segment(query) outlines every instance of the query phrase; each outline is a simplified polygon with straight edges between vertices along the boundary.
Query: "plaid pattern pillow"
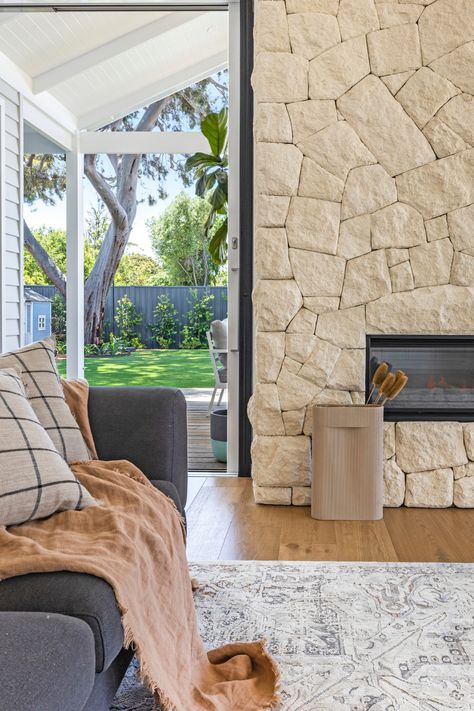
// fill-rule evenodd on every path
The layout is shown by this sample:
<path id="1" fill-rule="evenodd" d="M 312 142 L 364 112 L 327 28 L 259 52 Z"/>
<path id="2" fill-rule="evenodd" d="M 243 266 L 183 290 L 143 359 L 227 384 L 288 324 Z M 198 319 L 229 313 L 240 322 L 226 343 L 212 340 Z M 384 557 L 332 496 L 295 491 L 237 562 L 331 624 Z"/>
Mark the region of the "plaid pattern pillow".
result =
<path id="1" fill-rule="evenodd" d="M 25 386 L 28 397 L 39 421 L 48 434 L 57 450 L 66 461 L 70 462 L 87 460 L 91 458 L 79 428 L 65 400 L 55 361 L 55 343 L 54 338 L 48 338 L 42 341 L 31 344 L 13 352 L 0 355 L 0 369 L 13 368 L 19 373 Z"/>
<path id="2" fill-rule="evenodd" d="M 41 425 L 28 399 L 19 374 L 13 369 L 0 370 L 0 524 L 6 526 L 19 524 L 48 516 L 56 512 L 73 509 L 78 510 L 96 503 L 85 488 L 81 485 L 54 446 L 50 438 Z"/>

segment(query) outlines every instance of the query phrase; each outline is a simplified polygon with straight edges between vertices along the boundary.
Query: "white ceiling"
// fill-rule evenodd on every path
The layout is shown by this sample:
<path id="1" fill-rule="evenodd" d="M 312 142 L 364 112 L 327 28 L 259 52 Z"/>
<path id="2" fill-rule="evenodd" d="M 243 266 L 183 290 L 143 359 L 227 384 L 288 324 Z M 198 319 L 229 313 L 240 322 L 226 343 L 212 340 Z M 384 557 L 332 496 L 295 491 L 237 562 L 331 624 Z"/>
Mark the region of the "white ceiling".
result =
<path id="1" fill-rule="evenodd" d="M 76 117 L 78 129 L 95 129 L 152 101 L 169 95 L 227 66 L 228 40 L 228 14 L 224 12 L 95 12 L 88 12 L 0 14 L 0 51 L 30 78 L 34 94 L 53 97 Z"/>

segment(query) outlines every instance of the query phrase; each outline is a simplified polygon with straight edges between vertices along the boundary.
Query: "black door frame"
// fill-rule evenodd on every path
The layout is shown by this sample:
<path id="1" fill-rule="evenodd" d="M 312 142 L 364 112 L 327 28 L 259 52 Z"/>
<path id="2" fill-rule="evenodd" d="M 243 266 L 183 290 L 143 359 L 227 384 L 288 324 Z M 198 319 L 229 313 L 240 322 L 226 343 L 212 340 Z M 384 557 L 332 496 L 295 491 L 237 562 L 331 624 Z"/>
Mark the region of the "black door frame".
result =
<path id="1" fill-rule="evenodd" d="M 254 191 L 253 164 L 254 160 L 253 123 L 253 94 L 251 86 L 251 76 L 253 68 L 253 33 L 254 15 L 253 0 L 240 0 L 240 203 L 239 207 L 240 223 L 239 254 L 240 258 L 239 271 L 239 434 L 238 457 L 238 476 L 249 477 L 251 473 L 251 461 L 250 450 L 252 438 L 252 430 L 247 414 L 248 401 L 253 391 L 253 310 L 252 306 L 253 266 Z"/>

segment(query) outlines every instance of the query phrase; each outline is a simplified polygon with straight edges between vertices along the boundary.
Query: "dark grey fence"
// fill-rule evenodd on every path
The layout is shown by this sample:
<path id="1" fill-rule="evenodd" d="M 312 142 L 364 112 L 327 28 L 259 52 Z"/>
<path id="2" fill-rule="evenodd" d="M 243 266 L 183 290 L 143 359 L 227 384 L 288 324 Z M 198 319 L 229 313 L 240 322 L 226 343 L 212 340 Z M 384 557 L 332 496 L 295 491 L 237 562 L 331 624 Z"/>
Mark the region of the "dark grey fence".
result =
<path id="1" fill-rule="evenodd" d="M 187 322 L 187 314 L 195 300 L 206 294 L 212 294 L 214 297 L 211 303 L 211 307 L 213 311 L 213 319 L 224 319 L 227 315 L 227 287 L 221 287 L 143 286 L 115 286 L 110 289 L 107 299 L 105 313 L 106 333 L 115 328 L 115 313 L 117 301 L 125 295 L 129 297 L 142 317 L 142 321 L 137 330 L 141 339 L 147 346 L 152 347 L 156 346 L 148 326 L 153 320 L 153 311 L 160 296 L 167 296 L 177 311 L 178 334 L 174 346 L 179 347 L 181 340 L 181 329 Z M 32 289 L 45 296 L 52 298 L 57 291 L 54 286 L 31 286 Z"/>

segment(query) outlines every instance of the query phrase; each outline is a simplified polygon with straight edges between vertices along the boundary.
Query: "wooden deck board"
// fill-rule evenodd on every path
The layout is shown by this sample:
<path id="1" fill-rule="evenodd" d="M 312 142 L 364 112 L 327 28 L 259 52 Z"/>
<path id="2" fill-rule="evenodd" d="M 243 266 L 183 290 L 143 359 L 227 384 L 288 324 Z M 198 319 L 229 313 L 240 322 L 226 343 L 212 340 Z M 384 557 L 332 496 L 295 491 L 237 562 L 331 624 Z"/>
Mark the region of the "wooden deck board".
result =
<path id="1" fill-rule="evenodd" d="M 199 471 L 210 472 L 226 472 L 226 464 L 217 461 L 214 457 L 212 450 L 210 439 L 210 419 L 208 416 L 208 405 L 204 402 L 197 402 L 187 398 L 188 432 L 188 470 L 191 472 Z"/>

